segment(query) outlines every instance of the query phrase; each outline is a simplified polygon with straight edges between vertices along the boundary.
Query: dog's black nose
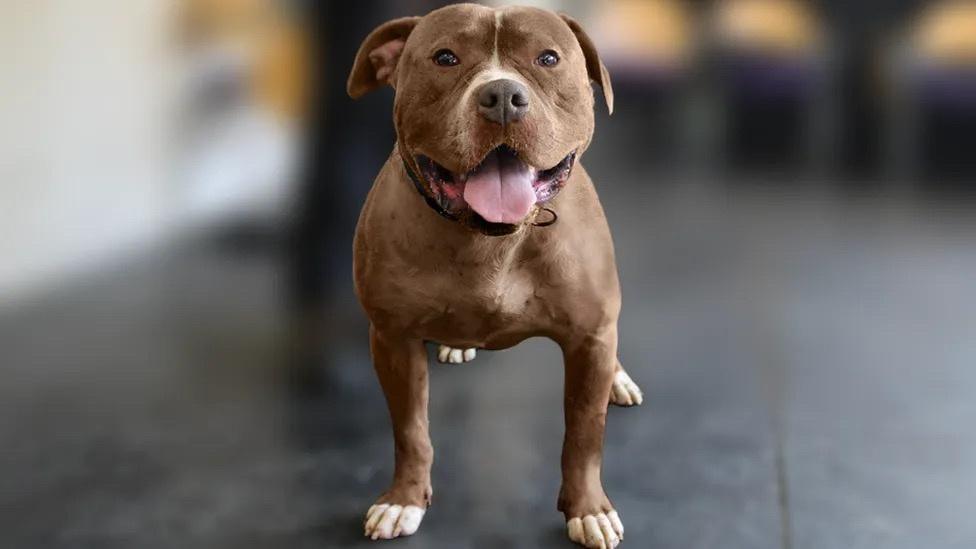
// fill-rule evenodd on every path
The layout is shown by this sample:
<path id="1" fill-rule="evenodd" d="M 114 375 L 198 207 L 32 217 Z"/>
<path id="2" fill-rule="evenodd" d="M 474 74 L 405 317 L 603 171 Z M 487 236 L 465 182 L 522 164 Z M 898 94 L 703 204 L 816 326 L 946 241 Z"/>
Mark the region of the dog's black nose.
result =
<path id="1" fill-rule="evenodd" d="M 525 86 L 515 80 L 507 79 L 498 79 L 482 85 L 478 91 L 478 109 L 481 115 L 489 121 L 504 125 L 522 119 L 529 108 L 528 91 Z"/>

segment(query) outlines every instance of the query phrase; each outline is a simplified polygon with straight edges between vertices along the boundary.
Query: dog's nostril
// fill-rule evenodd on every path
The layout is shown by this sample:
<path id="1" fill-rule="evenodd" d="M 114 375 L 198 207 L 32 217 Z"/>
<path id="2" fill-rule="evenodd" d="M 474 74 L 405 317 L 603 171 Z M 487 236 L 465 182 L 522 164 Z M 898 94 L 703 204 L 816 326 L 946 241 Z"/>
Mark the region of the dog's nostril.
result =
<path id="1" fill-rule="evenodd" d="M 487 93 L 481 95 L 480 101 L 480 105 L 483 107 L 490 108 L 495 107 L 498 103 L 498 95 L 494 93 Z"/>
<path id="2" fill-rule="evenodd" d="M 516 107 L 524 107 L 528 105 L 528 101 L 526 97 L 519 93 L 514 93 L 511 98 L 511 104 Z"/>

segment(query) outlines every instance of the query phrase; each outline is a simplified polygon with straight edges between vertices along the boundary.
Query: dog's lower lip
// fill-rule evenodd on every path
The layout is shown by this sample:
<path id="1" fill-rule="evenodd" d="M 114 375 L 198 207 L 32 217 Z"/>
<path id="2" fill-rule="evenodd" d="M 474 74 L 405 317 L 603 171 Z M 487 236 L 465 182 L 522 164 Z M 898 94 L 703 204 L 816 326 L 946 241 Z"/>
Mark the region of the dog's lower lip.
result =
<path id="1" fill-rule="evenodd" d="M 538 181 L 546 181 L 558 176 L 560 172 L 568 168 L 571 168 L 571 164 L 575 157 L 575 153 L 571 153 L 565 157 L 555 166 L 549 169 L 539 172 L 538 177 Z"/>

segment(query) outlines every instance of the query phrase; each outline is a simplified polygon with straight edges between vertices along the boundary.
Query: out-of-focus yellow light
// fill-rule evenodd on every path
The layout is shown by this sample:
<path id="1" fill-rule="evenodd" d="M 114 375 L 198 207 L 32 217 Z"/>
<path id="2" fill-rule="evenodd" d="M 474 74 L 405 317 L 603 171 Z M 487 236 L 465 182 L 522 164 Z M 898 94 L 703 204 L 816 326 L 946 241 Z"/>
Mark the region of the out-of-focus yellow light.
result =
<path id="1" fill-rule="evenodd" d="M 727 46 L 739 49 L 754 50 L 765 54 L 777 56 L 794 56 L 810 54 L 819 48 L 822 39 L 820 22 L 817 16 L 806 3 L 792 0 L 725 0 L 717 6 L 715 16 L 715 29 L 719 37 Z"/>
<path id="2" fill-rule="evenodd" d="M 949 1 L 931 6 L 924 11 L 914 27 L 913 40 L 916 50 L 923 58 L 942 64 L 956 65 L 960 64 L 969 65 L 976 64 L 976 2 Z"/>
<path id="3" fill-rule="evenodd" d="M 608 43 L 606 49 L 623 56 L 638 58 L 642 60 L 667 66 L 683 64 L 690 55 L 693 45 L 693 23 L 686 7 L 680 2 L 669 0 L 614 0 L 609 2 L 601 9 L 598 24 L 601 34 Z"/>

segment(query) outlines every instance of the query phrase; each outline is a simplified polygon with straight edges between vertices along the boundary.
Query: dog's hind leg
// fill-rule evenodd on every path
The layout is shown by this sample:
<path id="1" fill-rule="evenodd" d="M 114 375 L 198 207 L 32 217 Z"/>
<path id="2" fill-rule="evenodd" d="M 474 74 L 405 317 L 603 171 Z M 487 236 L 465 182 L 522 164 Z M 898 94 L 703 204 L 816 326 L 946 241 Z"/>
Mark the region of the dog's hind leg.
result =
<path id="1" fill-rule="evenodd" d="M 387 401 L 392 422 L 395 446 L 395 469 L 392 485 L 368 510 L 365 519 L 365 535 L 373 539 L 390 539 L 415 533 L 431 500 L 430 472 L 433 458 L 433 451 L 428 430 L 428 374 L 426 349 L 422 340 L 409 340 L 379 332 L 376 328 L 370 327 L 370 343 L 374 365 Z"/>
<path id="2" fill-rule="evenodd" d="M 625 407 L 637 406 L 643 403 L 643 395 L 641 389 L 631 378 L 623 368 L 618 359 L 616 363 L 616 368 L 610 398 L 610 404 Z"/>

